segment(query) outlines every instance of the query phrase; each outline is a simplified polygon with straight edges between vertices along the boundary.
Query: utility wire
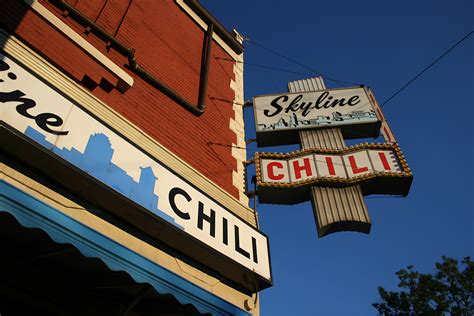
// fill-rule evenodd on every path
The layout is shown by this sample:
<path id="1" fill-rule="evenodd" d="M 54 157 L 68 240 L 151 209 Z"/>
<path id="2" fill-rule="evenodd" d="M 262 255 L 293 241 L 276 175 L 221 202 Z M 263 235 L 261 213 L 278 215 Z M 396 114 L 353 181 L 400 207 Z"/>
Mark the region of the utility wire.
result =
<path id="1" fill-rule="evenodd" d="M 224 147 L 240 149 L 248 150 L 250 148 L 245 148 L 240 146 L 232 145 L 231 145 L 220 143 L 210 141 L 208 142 L 207 143 L 208 146 L 215 145 Z"/>
<path id="2" fill-rule="evenodd" d="M 399 89 L 390 97 L 381 104 L 381 108 L 382 107 L 394 98 L 394 97 L 400 93 L 428 70 L 436 64 L 453 50 L 470 36 L 474 33 L 474 31 L 471 31 L 453 45 L 440 56 L 430 64 L 426 67 L 413 78 L 403 86 Z M 252 43 L 281 57 L 290 61 L 300 66 L 318 74 L 322 76 L 331 81 L 338 83 L 347 83 L 357 85 L 357 84 L 340 80 L 330 78 L 324 75 L 318 71 L 313 69 L 277 52 L 271 49 L 267 48 L 260 44 L 246 37 L 245 40 Z M 255 66 L 267 69 L 294 73 L 299 74 L 304 74 L 286 70 L 262 65 L 246 63 L 247 62 L 236 61 L 241 63 Z M 250 148 L 245 148 L 237 146 L 224 144 L 220 143 L 208 142 L 208 145 L 214 145 L 248 150 Z M 231 103 L 231 101 L 226 100 L 217 98 L 213 98 L 214 99 Z M 230 59 L 215 57 L 217 59 L 235 61 Z M 256 110 L 262 110 L 261 108 Z"/>
<path id="3" fill-rule="evenodd" d="M 268 48 L 249 38 L 245 38 L 246 41 L 255 45 L 276 55 L 291 62 L 316 74 L 323 77 L 328 80 L 333 82 L 341 86 L 348 85 L 346 84 L 353 85 L 361 85 L 358 83 L 350 82 L 332 78 L 315 69 L 301 63 L 276 51 L 270 48 Z"/>
<path id="4" fill-rule="evenodd" d="M 455 48 L 465 40 L 471 35 L 474 33 L 474 31 L 471 31 L 456 43 L 447 50 L 439 57 L 425 68 L 413 78 L 403 86 L 394 93 L 394 94 L 381 104 L 381 108 L 382 107 L 390 101 L 397 95 L 401 92 L 417 79 L 442 59 Z"/>
<path id="5" fill-rule="evenodd" d="M 290 73 L 295 74 L 308 76 L 312 76 L 312 74 L 299 72 L 294 71 L 280 68 L 273 67 L 265 65 L 257 64 L 242 61 L 238 61 L 229 58 L 215 57 L 216 60 L 221 60 L 234 62 L 256 67 L 265 69 L 277 71 Z"/>

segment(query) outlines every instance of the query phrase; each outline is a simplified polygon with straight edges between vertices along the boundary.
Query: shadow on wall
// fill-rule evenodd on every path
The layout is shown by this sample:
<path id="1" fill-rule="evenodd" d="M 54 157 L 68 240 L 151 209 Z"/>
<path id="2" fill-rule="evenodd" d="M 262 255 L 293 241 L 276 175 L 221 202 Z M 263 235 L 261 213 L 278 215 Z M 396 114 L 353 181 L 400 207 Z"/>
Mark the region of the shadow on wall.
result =
<path id="1" fill-rule="evenodd" d="M 25 16 L 29 10 L 29 6 L 22 0 L 2 0 L 0 4 L 0 27 L 1 29 L 17 36 L 17 30 L 20 26 Z M 2 41 L 0 41 L 0 46 L 3 50 L 5 43 Z"/>

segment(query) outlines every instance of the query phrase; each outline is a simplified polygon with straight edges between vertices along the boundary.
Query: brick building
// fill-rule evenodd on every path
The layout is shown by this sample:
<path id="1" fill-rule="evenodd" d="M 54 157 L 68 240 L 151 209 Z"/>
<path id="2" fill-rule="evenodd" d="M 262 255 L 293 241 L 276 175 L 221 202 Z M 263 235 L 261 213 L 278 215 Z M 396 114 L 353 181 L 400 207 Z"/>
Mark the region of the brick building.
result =
<path id="1" fill-rule="evenodd" d="M 258 292 L 272 285 L 267 237 L 259 231 L 255 213 L 249 207 L 244 185 L 245 146 L 243 112 L 243 50 L 237 31 L 229 32 L 196 0 L 1 0 L 0 5 L 0 235 L 3 257 L 0 272 L 0 314 L 5 315 L 178 315 L 189 314 L 248 315 L 259 314 Z"/>

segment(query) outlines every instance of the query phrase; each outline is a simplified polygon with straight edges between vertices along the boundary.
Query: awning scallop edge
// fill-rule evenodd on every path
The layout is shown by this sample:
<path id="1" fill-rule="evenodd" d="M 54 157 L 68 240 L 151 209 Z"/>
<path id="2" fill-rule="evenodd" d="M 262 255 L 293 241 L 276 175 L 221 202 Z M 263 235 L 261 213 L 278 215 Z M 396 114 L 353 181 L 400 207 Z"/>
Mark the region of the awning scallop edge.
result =
<path id="1" fill-rule="evenodd" d="M 77 221 L 21 190 L 2 180 L 0 180 L 0 212 L 7 212 L 13 215 L 22 226 L 30 228 L 37 228 L 46 232 L 51 239 L 58 243 L 70 244 L 79 250 L 81 254 L 87 257 L 100 259 L 110 269 L 114 271 L 123 271 L 129 274 L 133 280 L 139 283 L 149 283 L 159 294 L 171 294 L 182 304 L 191 304 L 201 313 L 209 313 L 213 315 L 251 315 L 245 311 L 225 301 L 213 294 L 199 287 L 131 250 Z"/>

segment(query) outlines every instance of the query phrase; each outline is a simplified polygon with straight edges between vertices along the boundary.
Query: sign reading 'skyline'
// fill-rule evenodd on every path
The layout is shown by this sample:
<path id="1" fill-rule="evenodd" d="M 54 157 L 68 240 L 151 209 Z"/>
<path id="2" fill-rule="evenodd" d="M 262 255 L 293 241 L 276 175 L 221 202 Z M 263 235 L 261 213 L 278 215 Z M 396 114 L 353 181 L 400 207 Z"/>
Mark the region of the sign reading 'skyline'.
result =
<path id="1" fill-rule="evenodd" d="M 267 237 L 194 186 L 184 178 L 174 173 L 159 161 L 149 156 L 89 114 L 44 83 L 10 58 L 0 54 L 0 122 L 18 131 L 27 137 L 68 162 L 125 197 L 140 205 L 149 212 L 177 228 L 180 234 L 188 234 L 192 240 L 198 240 L 219 253 L 271 282 L 271 277 Z M 219 258 L 209 258 L 209 263 L 218 262 Z"/>
<path id="2" fill-rule="evenodd" d="M 256 123 L 257 141 L 259 146 L 266 146 L 298 143 L 298 131 L 306 129 L 337 127 L 341 128 L 345 138 L 355 138 L 378 137 L 381 123 L 376 115 L 375 109 L 363 87 L 324 90 L 313 92 L 290 93 L 255 96 L 253 102 Z"/>

